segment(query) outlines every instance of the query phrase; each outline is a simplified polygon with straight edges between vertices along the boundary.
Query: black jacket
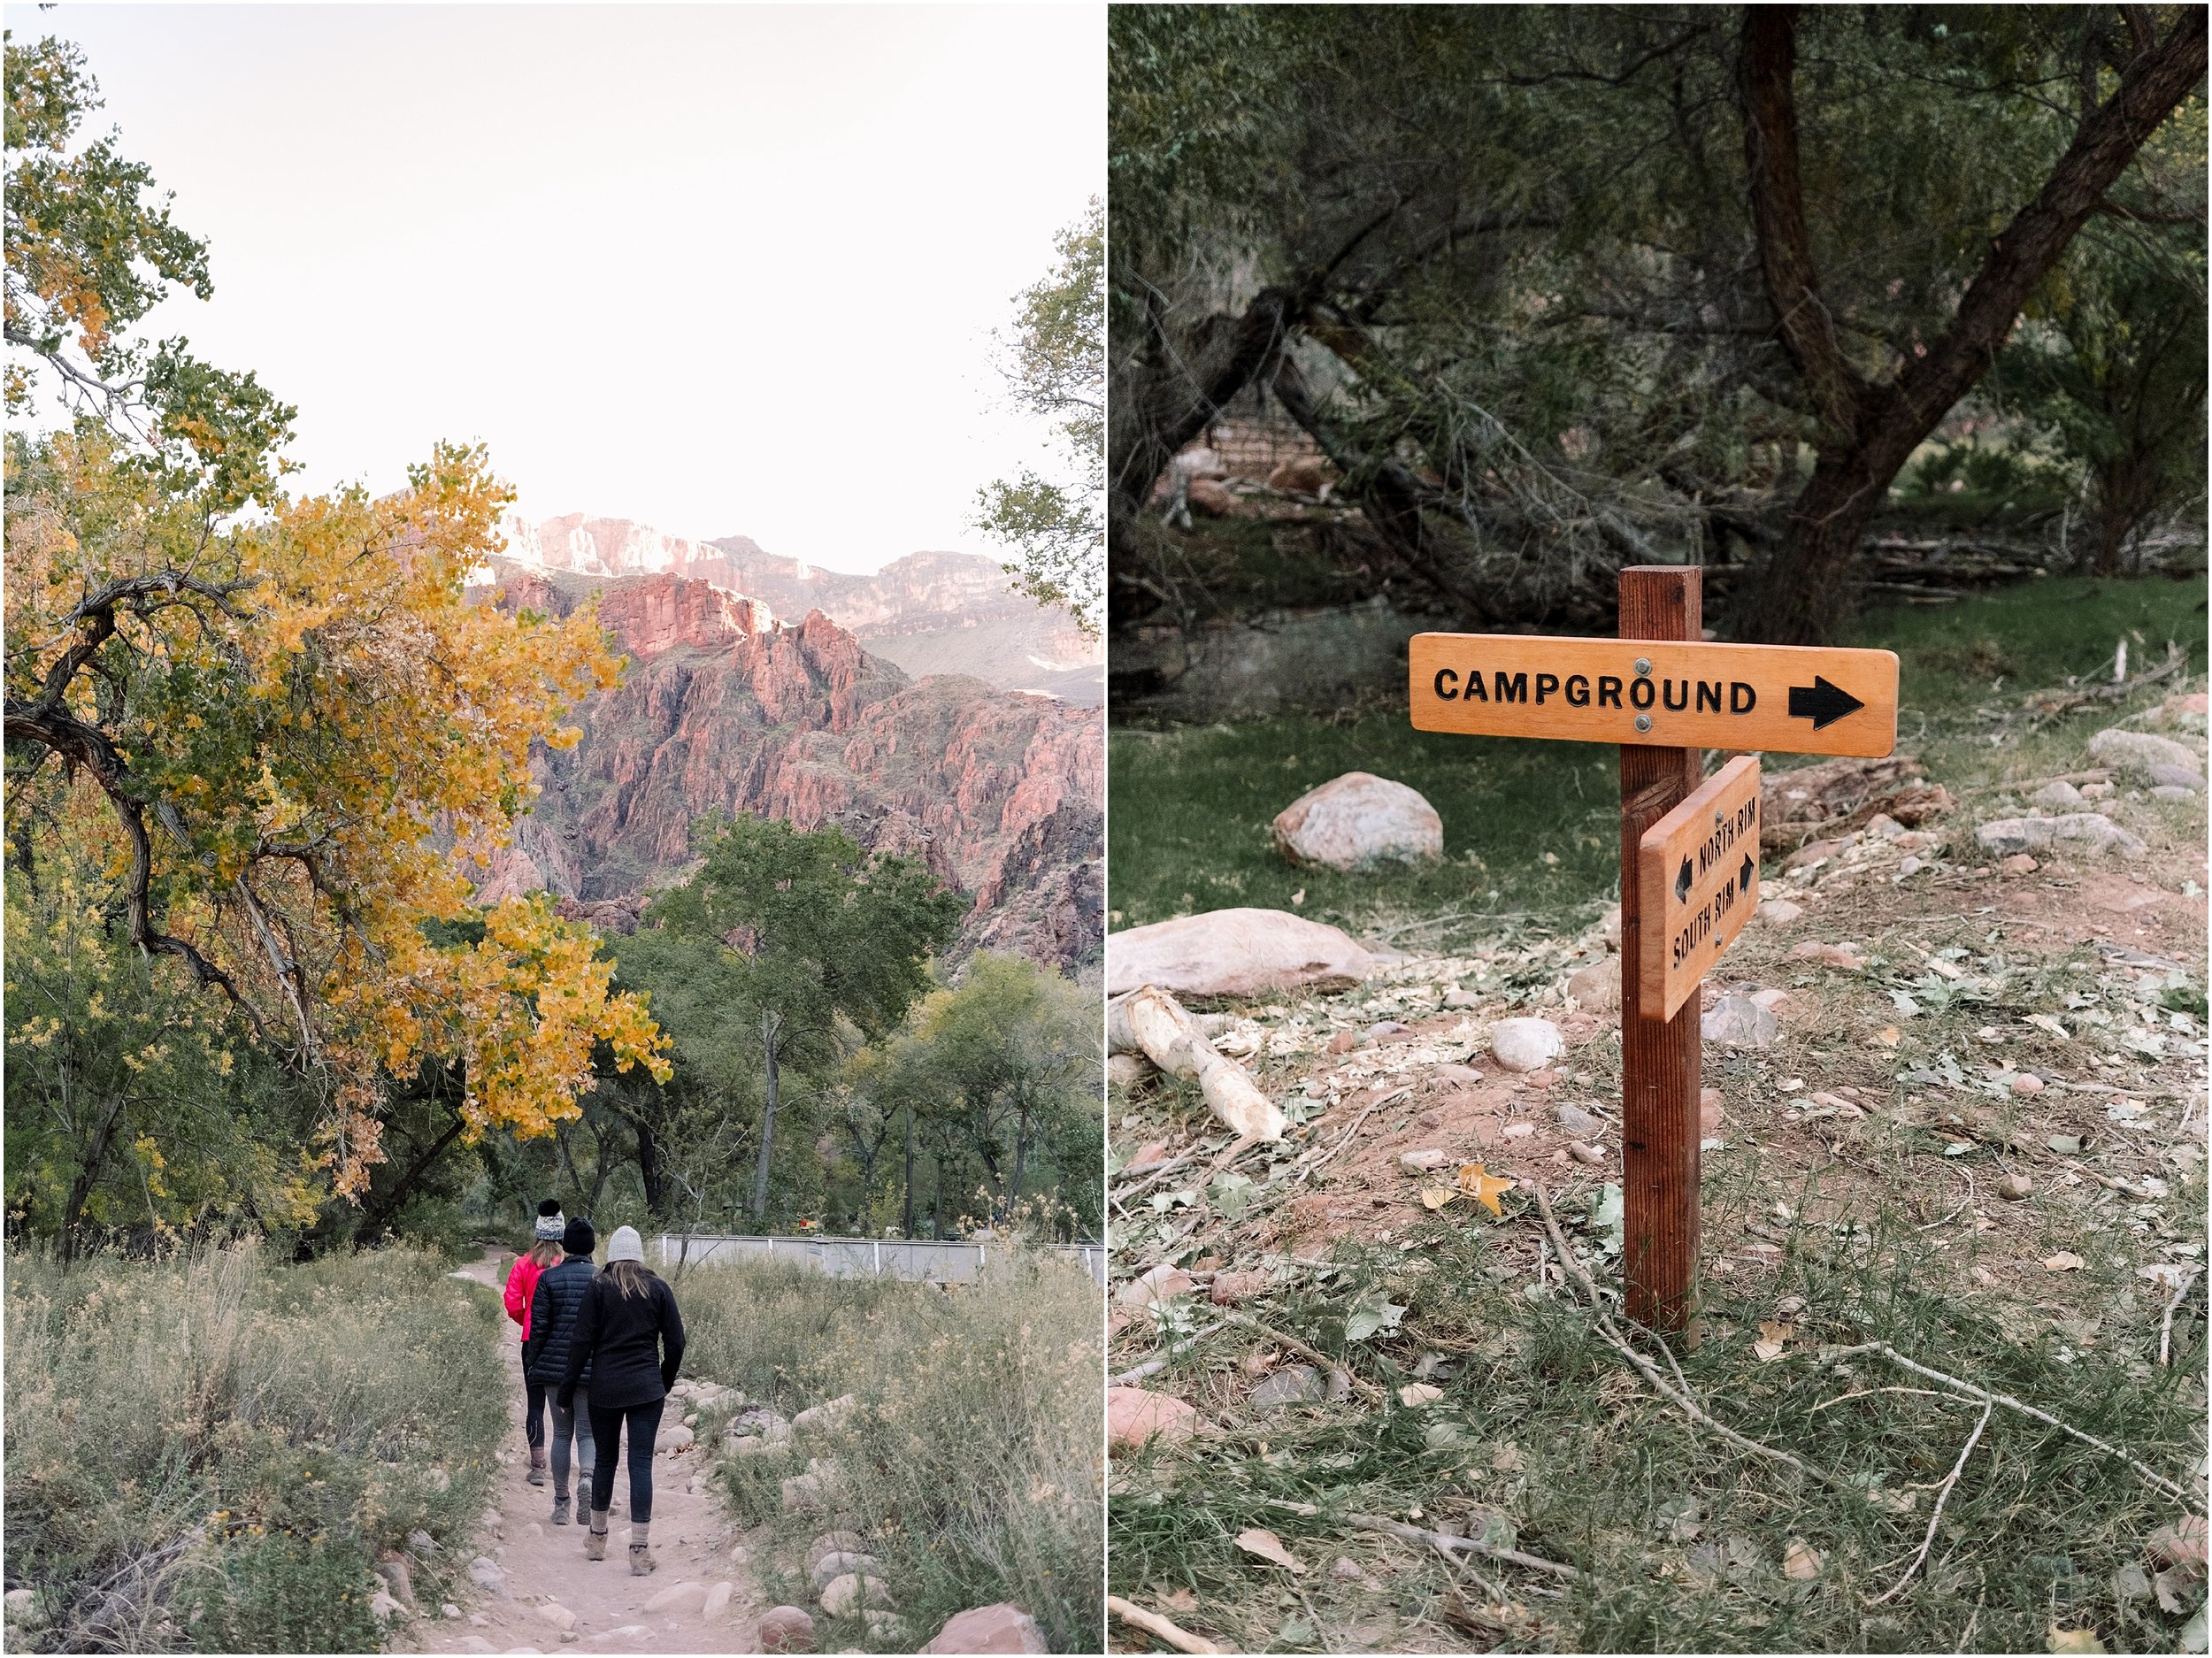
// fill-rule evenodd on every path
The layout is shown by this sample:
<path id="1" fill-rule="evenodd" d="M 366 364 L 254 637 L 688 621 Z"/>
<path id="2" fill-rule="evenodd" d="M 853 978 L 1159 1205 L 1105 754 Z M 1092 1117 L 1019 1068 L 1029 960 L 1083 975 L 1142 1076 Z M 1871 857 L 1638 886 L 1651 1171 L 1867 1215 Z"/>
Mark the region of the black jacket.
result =
<path id="1" fill-rule="evenodd" d="M 657 1277 L 648 1278 L 643 1295 L 625 1296 L 604 1273 L 590 1279 L 582 1296 L 570 1342 L 560 1392 L 565 1396 L 575 1385 L 588 1385 L 593 1409 L 628 1409 L 664 1398 L 677 1377 L 687 1339 L 672 1290 Z"/>
<path id="2" fill-rule="evenodd" d="M 565 1377 L 580 1304 L 596 1275 L 589 1256 L 570 1255 L 541 1274 L 534 1288 L 531 1309 L 531 1337 L 523 1344 L 522 1357 L 526 1378 L 542 1384 L 558 1384 Z M 593 1379 L 588 1354 L 575 1384 L 589 1387 Z"/>

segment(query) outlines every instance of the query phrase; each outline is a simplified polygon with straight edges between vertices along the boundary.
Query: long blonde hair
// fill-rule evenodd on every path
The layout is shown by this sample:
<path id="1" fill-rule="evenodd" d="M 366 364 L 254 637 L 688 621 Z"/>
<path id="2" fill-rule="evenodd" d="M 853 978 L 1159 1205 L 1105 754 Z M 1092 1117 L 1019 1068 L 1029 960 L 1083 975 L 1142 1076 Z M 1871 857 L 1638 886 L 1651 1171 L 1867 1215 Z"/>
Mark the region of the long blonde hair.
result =
<path id="1" fill-rule="evenodd" d="M 649 1295 L 649 1286 L 657 1276 L 641 1262 L 625 1260 L 610 1263 L 603 1269 L 602 1276 L 610 1281 L 618 1293 L 626 1299 Z"/>
<path id="2" fill-rule="evenodd" d="M 541 1270 L 558 1263 L 565 1255 L 561 1241 L 551 1240 L 537 1240 L 523 1257 L 532 1262 Z"/>

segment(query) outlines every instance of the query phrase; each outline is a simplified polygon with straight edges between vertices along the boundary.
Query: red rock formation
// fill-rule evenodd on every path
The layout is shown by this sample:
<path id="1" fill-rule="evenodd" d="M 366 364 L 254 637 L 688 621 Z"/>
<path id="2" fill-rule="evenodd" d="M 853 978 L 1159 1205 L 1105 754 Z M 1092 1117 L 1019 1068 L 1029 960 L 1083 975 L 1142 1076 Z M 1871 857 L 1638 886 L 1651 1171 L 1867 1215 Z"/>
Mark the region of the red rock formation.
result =
<path id="1" fill-rule="evenodd" d="M 1100 712 L 947 674 L 914 682 L 817 610 L 795 626 L 768 622 L 764 606 L 703 583 L 664 573 L 604 585 L 599 616 L 632 664 L 622 687 L 588 702 L 574 719 L 585 734 L 574 750 L 536 756 L 541 796 L 483 886 L 488 895 L 543 888 L 588 909 L 664 885 L 689 864 L 691 827 L 698 817 L 746 811 L 787 819 L 806 830 L 835 822 L 867 847 L 919 857 L 973 902 L 962 944 L 1018 951 L 1069 968 L 1101 956 L 1103 755 Z M 493 602 L 565 613 L 573 604 L 541 577 L 522 574 L 503 585 Z"/>

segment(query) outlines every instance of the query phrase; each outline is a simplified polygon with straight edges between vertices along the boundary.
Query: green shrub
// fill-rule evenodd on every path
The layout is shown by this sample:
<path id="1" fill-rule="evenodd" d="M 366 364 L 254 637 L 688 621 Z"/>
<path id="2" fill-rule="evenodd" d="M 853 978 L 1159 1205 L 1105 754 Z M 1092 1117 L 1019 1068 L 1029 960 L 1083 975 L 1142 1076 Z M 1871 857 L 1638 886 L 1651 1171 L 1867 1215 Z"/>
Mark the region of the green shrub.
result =
<path id="1" fill-rule="evenodd" d="M 790 1455 L 725 1456 L 719 1473 L 741 1514 L 773 1523 L 782 1539 L 796 1546 L 833 1523 L 780 1512 L 780 1481 L 816 1457 L 837 1469 L 841 1524 L 860 1531 L 881 1563 L 914 1645 L 927 1639 L 954 1612 L 980 1604 L 1013 1600 L 1036 1617 L 1056 1651 L 1097 1651 L 1102 1638 L 1101 1292 L 1082 1268 L 1044 1255 L 1010 1249 L 978 1284 L 941 1288 L 885 1279 L 841 1280 L 789 1265 L 709 1266 L 687 1274 L 678 1293 L 698 1345 L 685 1368 L 786 1409 L 853 1394 L 852 1409 L 795 1436 Z M 858 1640 L 866 1633 L 856 1619 L 827 1641 Z M 804 1596 L 804 1584 L 780 1585 L 787 1596 Z"/>
<path id="2" fill-rule="evenodd" d="M 504 1386 L 488 1327 L 499 1316 L 492 1299 L 449 1279 L 437 1258 L 409 1248 L 280 1266 L 251 1242 L 150 1263 L 102 1255 L 68 1268 L 19 1251 L 8 1256 L 5 1285 L 6 1582 L 36 1591 L 33 1643 L 45 1649 L 290 1651 L 361 1650 L 375 1642 L 366 1605 L 374 1556 L 420 1529 L 441 1539 L 464 1538 L 486 1500 L 494 1447 L 507 1426 Z"/>

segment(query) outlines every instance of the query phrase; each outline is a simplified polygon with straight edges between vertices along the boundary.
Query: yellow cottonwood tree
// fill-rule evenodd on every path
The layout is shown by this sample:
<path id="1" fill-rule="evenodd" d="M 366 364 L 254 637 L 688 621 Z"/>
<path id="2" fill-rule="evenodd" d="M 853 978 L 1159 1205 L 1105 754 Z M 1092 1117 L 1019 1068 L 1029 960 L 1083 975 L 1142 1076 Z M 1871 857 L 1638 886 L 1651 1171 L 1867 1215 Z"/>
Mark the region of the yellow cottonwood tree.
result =
<path id="1" fill-rule="evenodd" d="M 224 526 L 209 491 L 178 492 L 89 421 L 71 434 L 9 442 L 5 642 L 6 822 L 19 863 L 49 833 L 92 838 L 119 895 L 118 935 L 228 1000 L 264 1044 L 316 1086 L 323 1103 L 320 1155 L 340 1194 L 357 1194 L 380 1154 L 380 1109 L 390 1081 L 432 1063 L 463 1067 L 468 1135 L 498 1126 L 528 1137 L 578 1114 L 596 1043 L 664 1078 L 665 1042 L 640 997 L 610 990 L 614 969 L 588 927 L 558 919 L 542 898 L 475 907 L 469 861 L 504 842 L 531 796 L 531 744 L 574 742 L 559 720 L 579 699 L 615 684 L 620 667 L 588 609 L 564 621 L 469 603 L 464 583 L 498 541 L 497 516 L 509 497 L 477 449 L 441 446 L 398 494 L 373 499 L 359 488 L 278 503 L 265 522 Z"/>

